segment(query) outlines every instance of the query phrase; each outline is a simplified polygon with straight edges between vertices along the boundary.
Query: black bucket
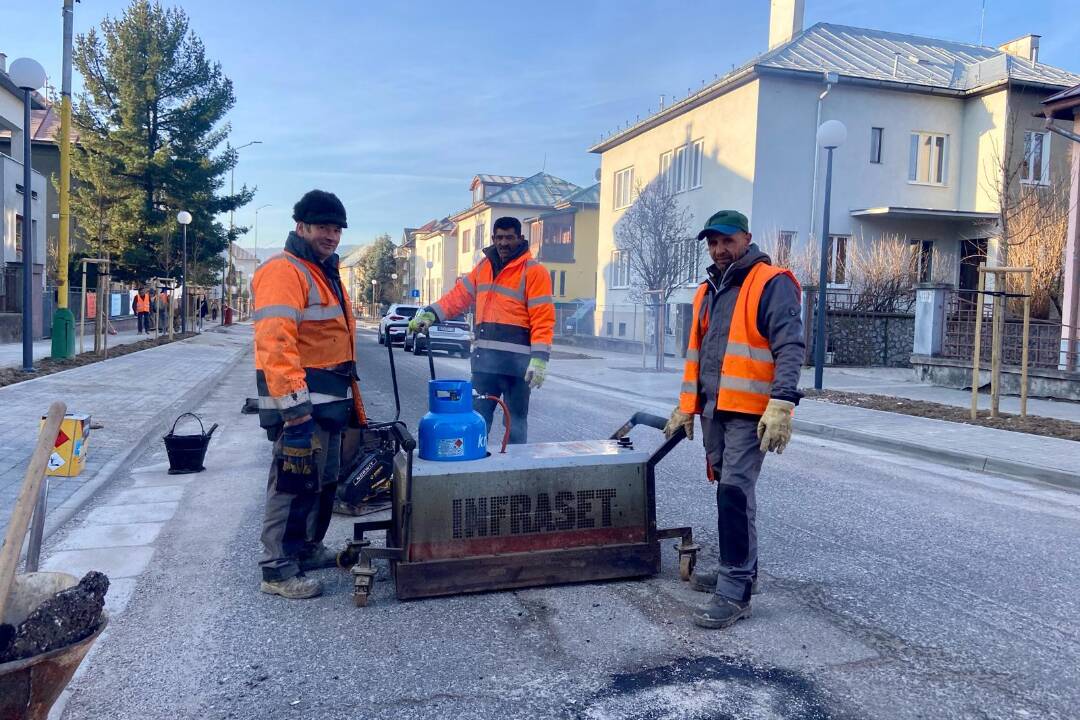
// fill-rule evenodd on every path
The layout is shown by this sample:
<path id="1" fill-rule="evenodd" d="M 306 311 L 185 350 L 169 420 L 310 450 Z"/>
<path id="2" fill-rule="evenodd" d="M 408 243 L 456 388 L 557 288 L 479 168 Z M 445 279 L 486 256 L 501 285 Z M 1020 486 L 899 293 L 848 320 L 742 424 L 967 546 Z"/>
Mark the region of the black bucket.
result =
<path id="1" fill-rule="evenodd" d="M 205 469 L 203 463 L 212 434 L 219 425 L 215 423 L 208 432 L 205 431 L 201 419 L 193 413 L 184 413 L 178 417 L 169 433 L 163 436 L 170 464 L 168 474 L 183 474 L 200 472 Z M 196 435 L 176 435 L 176 426 L 184 416 L 190 416 L 196 419 L 200 426 L 200 433 Z"/>

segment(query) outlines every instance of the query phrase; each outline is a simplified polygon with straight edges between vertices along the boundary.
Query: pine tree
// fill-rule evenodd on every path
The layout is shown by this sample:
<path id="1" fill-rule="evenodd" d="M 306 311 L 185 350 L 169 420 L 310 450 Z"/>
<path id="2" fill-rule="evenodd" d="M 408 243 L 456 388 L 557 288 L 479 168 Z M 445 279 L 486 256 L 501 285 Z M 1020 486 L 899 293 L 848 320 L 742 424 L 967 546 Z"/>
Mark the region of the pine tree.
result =
<path id="1" fill-rule="evenodd" d="M 245 186 L 233 196 L 218 194 L 225 186 L 225 174 L 237 163 L 236 151 L 219 149 L 230 129 L 224 118 L 235 102 L 232 84 L 217 64 L 208 61 L 203 43 L 191 32 L 185 11 L 144 0 L 134 0 L 119 19 L 106 18 L 99 29 L 78 37 L 73 60 L 85 83 L 74 117 L 81 135 L 81 150 L 73 155 L 72 172 L 80 186 L 72 211 L 79 229 L 114 253 L 114 275 L 120 279 L 142 279 L 157 275 L 178 276 L 182 261 L 176 212 L 187 209 L 194 218 L 188 229 L 189 265 L 214 268 L 221 264 L 214 259 L 227 246 L 227 232 L 215 217 L 248 203 L 254 194 Z"/>
<path id="2" fill-rule="evenodd" d="M 365 252 L 360 262 L 361 275 L 364 288 L 370 293 L 371 281 L 377 280 L 376 292 L 379 302 L 393 303 L 400 300 L 400 293 L 391 274 L 396 272 L 396 261 L 394 255 L 396 247 L 388 234 L 383 234 L 378 236 Z"/>

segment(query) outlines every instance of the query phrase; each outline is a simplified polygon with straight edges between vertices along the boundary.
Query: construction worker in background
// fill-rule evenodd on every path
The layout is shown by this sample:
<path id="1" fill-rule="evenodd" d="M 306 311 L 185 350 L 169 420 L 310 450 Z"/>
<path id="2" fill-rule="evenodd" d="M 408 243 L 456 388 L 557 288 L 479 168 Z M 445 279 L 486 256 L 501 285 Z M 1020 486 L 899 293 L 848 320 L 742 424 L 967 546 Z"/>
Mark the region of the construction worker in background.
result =
<path id="1" fill-rule="evenodd" d="M 167 333 L 169 325 L 169 301 L 170 299 L 168 291 L 164 288 L 160 288 L 157 299 L 158 315 L 158 326 L 162 333 Z"/>
<path id="2" fill-rule="evenodd" d="M 149 290 L 143 286 L 134 299 L 132 305 L 137 318 L 137 334 L 150 333 L 151 296 Z"/>
<path id="3" fill-rule="evenodd" d="M 758 574 L 755 486 L 766 451 L 781 452 L 790 440 L 792 413 L 802 395 L 797 389 L 805 354 L 799 283 L 790 271 L 772 265 L 769 257 L 753 243 L 746 216 L 727 209 L 713 214 L 697 238 L 706 240 L 713 265 L 695 294 L 681 395 L 664 431 L 669 438 L 681 427 L 692 440 L 695 416 L 700 414 L 708 480 L 717 484 L 720 567 L 693 573 L 692 587 L 713 594 L 710 602 L 693 613 L 694 623 L 705 628 L 723 628 L 751 615 L 750 601 Z"/>
<path id="4" fill-rule="evenodd" d="M 354 318 L 339 275 L 338 247 L 343 229 L 347 227 L 345 210 L 339 199 L 330 192 L 311 190 L 294 205 L 295 230 L 289 234 L 283 251 L 258 267 L 252 280 L 255 353 L 260 423 L 274 443 L 261 539 L 265 550 L 260 559 L 263 592 L 291 599 L 313 598 L 323 592 L 320 581 L 304 576 L 305 571 L 336 566 L 336 554 L 322 543 L 330 521 L 339 473 L 342 430 L 350 423 L 365 424 L 366 419 L 356 380 Z"/>
<path id="5" fill-rule="evenodd" d="M 545 379 L 553 337 L 555 317 L 550 277 L 547 270 L 531 256 L 518 219 L 511 217 L 501 217 L 494 222 L 492 229 L 493 244 L 484 250 L 485 258 L 466 276 L 458 280 L 453 289 L 436 302 L 417 313 L 409 324 L 410 331 L 427 333 L 433 324 L 455 317 L 475 303 L 475 338 L 471 362 L 473 390 L 480 396 L 502 397 L 510 413 L 510 444 L 518 444 L 527 442 L 527 418 L 531 391 L 540 387 Z M 477 398 L 475 406 L 485 420 L 490 433 L 496 402 Z"/>

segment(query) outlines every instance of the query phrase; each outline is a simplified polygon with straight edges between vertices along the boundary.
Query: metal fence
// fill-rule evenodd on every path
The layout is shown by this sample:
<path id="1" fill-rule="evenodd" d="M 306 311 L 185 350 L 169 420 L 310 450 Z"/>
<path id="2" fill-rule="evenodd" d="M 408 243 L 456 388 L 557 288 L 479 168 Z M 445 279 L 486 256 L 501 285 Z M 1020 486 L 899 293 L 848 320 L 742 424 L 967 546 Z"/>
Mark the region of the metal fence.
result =
<path id="1" fill-rule="evenodd" d="M 826 292 L 826 316 L 825 361 L 827 365 L 894 367 L 909 367 L 914 345 L 914 293 L 886 299 L 846 292 Z M 808 290 L 804 295 L 804 328 L 806 340 L 806 365 L 813 365 L 816 345 L 818 294 Z"/>
<path id="2" fill-rule="evenodd" d="M 988 363 L 992 353 L 992 305 L 988 295 L 980 304 L 977 291 L 949 291 L 946 295 L 944 334 L 942 349 L 943 357 L 971 362 L 973 357 L 976 315 L 981 311 L 983 322 L 981 336 L 981 358 Z M 1031 319 L 1029 328 L 1028 357 L 1029 366 L 1054 369 L 1067 365 L 1070 358 L 1075 368 L 1077 361 L 1076 352 L 1070 357 L 1062 350 L 1061 339 L 1063 326 L 1060 321 Z M 1002 340 L 1002 364 L 1020 366 L 1023 346 L 1023 317 L 1006 309 Z"/>

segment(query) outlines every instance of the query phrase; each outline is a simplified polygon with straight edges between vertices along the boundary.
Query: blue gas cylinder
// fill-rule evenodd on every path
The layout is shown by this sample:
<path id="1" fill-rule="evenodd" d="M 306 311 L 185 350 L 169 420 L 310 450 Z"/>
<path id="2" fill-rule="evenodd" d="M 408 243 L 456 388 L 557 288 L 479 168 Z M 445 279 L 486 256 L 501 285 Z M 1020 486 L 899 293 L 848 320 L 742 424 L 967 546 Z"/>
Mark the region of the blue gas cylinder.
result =
<path id="1" fill-rule="evenodd" d="M 473 409 L 471 382 L 463 380 L 431 380 L 428 385 L 429 393 L 429 411 L 421 420 L 419 426 L 419 455 L 421 459 L 439 461 L 464 461 L 486 457 L 487 428 L 483 417 Z"/>

